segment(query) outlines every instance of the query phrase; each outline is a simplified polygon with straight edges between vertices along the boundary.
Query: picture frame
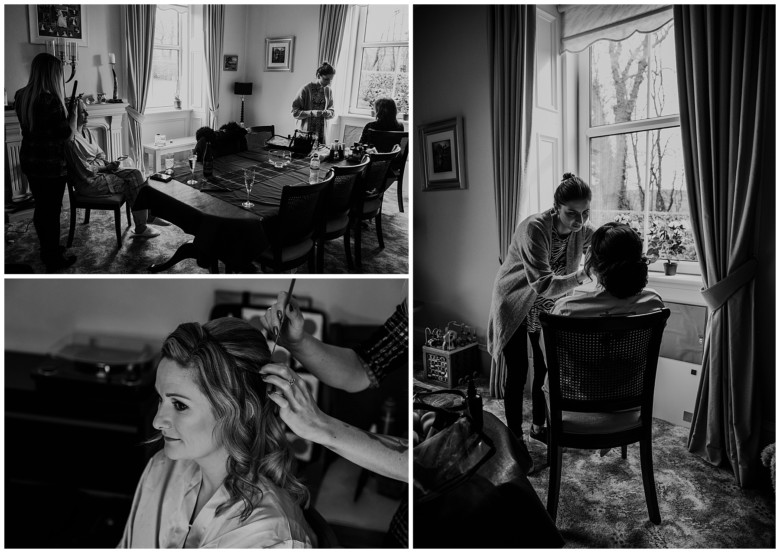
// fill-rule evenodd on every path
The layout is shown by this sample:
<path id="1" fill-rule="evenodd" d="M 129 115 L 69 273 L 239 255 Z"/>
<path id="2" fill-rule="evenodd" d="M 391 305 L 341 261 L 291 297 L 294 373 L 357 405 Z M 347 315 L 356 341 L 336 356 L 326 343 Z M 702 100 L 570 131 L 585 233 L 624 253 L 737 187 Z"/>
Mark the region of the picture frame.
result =
<path id="1" fill-rule="evenodd" d="M 265 67 L 264 71 L 281 71 L 292 72 L 293 68 L 295 37 L 291 36 L 289 37 L 266 38 L 265 43 Z"/>
<path id="2" fill-rule="evenodd" d="M 438 122 L 418 126 L 418 133 L 423 152 L 422 160 L 423 164 L 423 191 L 447 190 L 452 189 L 466 189 L 463 125 L 462 118 L 459 116 Z"/>
<path id="3" fill-rule="evenodd" d="M 43 44 L 58 38 L 74 42 L 80 47 L 89 47 L 88 32 L 88 22 L 86 5 L 56 5 L 32 4 L 28 6 L 29 22 L 29 43 L 34 44 Z"/>
<path id="4" fill-rule="evenodd" d="M 223 55 L 223 71 L 237 71 L 238 65 L 238 55 Z"/>

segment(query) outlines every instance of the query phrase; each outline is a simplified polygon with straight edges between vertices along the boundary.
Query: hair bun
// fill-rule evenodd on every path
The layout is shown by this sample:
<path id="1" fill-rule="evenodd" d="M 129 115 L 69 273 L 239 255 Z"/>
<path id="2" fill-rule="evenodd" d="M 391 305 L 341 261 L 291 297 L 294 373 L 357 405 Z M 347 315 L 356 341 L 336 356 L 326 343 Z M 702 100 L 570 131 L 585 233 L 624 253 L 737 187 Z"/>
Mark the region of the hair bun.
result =
<path id="1" fill-rule="evenodd" d="M 575 176 L 575 174 L 568 172 L 563 174 L 562 181 L 564 181 L 568 179 L 576 177 Z"/>

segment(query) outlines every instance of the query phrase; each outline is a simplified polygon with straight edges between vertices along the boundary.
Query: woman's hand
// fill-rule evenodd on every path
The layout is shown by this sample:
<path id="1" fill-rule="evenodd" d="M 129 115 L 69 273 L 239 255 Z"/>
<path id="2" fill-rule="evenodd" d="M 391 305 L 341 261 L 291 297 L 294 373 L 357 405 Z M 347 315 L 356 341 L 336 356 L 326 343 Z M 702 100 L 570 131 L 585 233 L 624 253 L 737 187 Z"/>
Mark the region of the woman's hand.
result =
<path id="1" fill-rule="evenodd" d="M 334 117 L 334 112 L 331 110 L 324 110 L 322 113 L 324 118 L 326 119 L 330 119 Z"/>
<path id="2" fill-rule="evenodd" d="M 326 423 L 327 417 L 319 408 L 306 382 L 297 377 L 297 373 L 288 367 L 277 364 L 267 364 L 259 371 L 267 385 L 271 385 L 275 388 L 268 393 L 269 398 L 279 406 L 280 417 L 290 428 L 295 434 L 304 439 L 320 443 L 323 429 Z"/>
<path id="3" fill-rule="evenodd" d="M 292 350 L 304 338 L 304 319 L 297 301 L 293 298 L 288 299 L 286 292 L 280 292 L 275 303 L 267 309 L 265 315 L 260 319 L 261 323 L 265 330 L 275 337 L 280 336 L 276 340 L 281 339 L 283 345 Z M 283 313 L 286 318 L 286 321 L 282 328 Z M 278 335 L 281 327 L 281 336 Z"/>

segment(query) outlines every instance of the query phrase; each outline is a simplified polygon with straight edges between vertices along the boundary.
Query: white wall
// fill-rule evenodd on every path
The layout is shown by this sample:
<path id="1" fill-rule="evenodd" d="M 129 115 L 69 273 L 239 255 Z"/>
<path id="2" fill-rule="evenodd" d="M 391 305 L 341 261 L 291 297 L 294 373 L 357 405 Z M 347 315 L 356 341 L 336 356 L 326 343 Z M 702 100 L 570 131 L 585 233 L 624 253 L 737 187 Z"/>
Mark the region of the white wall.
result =
<path id="1" fill-rule="evenodd" d="M 421 148 L 419 139 L 415 142 L 413 156 L 414 178 L 414 299 L 424 301 L 423 309 L 415 313 L 415 332 L 426 326 L 442 326 L 454 319 L 475 327 L 483 343 L 494 277 L 499 267 L 498 239 L 494 202 L 491 148 L 490 79 L 488 43 L 486 38 L 488 8 L 484 6 L 431 6 L 415 5 L 414 10 L 414 92 L 413 105 L 415 125 L 430 123 L 462 115 L 464 127 L 465 173 L 469 189 L 428 192 L 422 192 Z"/>
<path id="2" fill-rule="evenodd" d="M 289 287 L 290 279 L 95 279 L 82 278 L 78 279 L 6 279 L 5 284 L 5 351 L 44 353 L 57 341 L 77 330 L 123 335 L 147 336 L 162 339 L 180 323 L 191 321 L 205 322 L 213 305 L 215 290 L 245 291 L 274 294 Z M 405 280 L 397 279 L 326 280 L 298 278 L 294 294 L 313 298 L 313 308 L 325 311 L 329 323 L 338 322 L 353 324 L 382 324 L 403 298 Z"/>
<path id="3" fill-rule="evenodd" d="M 315 78 L 315 72 L 320 63 L 317 59 L 319 5 L 261 5 L 248 8 L 247 21 L 246 59 L 250 60 L 247 66 L 246 80 L 254 83 L 252 96 L 247 98 L 245 110 L 246 125 L 275 125 L 276 133 L 282 135 L 292 134 L 295 127 L 295 120 L 291 114 L 292 101 L 300 88 Z M 292 72 L 264 72 L 265 38 L 295 36 L 295 42 Z M 337 75 L 333 86 L 349 86 Z"/>
<path id="4" fill-rule="evenodd" d="M 107 52 L 117 53 L 117 61 L 121 58 L 121 36 L 120 7 L 116 5 L 84 5 L 87 23 L 89 46 L 78 49 L 80 58 L 76 78 L 79 82 L 78 88 L 80 92 L 95 94 L 102 91 L 110 98 L 113 93 L 113 79 L 110 66 L 107 62 Z M 15 92 L 27 84 L 32 59 L 39 53 L 45 51 L 43 44 L 29 44 L 28 5 L 5 5 L 4 40 L 5 53 L 4 74 L 4 86 L 11 101 Z M 124 74 L 119 73 L 124 69 L 118 66 L 119 95 L 126 99 Z M 69 94 L 72 87 L 72 82 L 66 87 Z"/>

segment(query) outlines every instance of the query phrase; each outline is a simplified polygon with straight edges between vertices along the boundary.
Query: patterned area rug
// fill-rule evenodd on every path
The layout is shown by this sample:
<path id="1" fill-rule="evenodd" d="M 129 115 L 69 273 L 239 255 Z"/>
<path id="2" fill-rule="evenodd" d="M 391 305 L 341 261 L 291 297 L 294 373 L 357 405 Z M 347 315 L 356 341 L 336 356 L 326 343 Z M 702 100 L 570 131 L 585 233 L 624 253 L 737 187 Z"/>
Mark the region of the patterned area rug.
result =
<path id="1" fill-rule="evenodd" d="M 686 450 L 688 430 L 655 418 L 653 432 L 653 450 L 654 472 L 662 521 L 658 527 L 649 521 L 642 483 L 638 444 L 628 446 L 628 459 L 622 460 L 619 449 L 610 450 L 603 458 L 596 450 L 567 449 L 564 453 L 557 525 L 570 548 L 767 548 L 775 545 L 775 497 L 769 492 L 740 489 L 730 471 L 711 466 Z M 546 462 L 546 445 L 525 435 L 536 469 L 529 478 L 541 500 L 546 505 L 549 469 L 543 467 Z M 488 399 L 485 405 L 486 409 L 505 421 L 503 401 Z M 531 401 L 526 399 L 524 407 L 524 420 L 531 421 Z"/>
<path id="2" fill-rule="evenodd" d="M 78 219 L 73 245 L 68 252 L 78 257 L 77 262 L 63 273 L 75 274 L 102 273 L 132 274 L 147 273 L 150 265 L 166 261 L 180 245 L 194 238 L 175 226 L 153 226 L 161 235 L 149 240 L 131 238 L 132 228 L 128 227 L 124 208 L 122 212 L 123 236 L 122 248 L 117 249 L 113 213 L 105 211 L 92 211 L 89 225 L 82 224 L 84 216 L 83 210 L 78 210 Z M 385 193 L 383 206 L 382 223 L 385 248 L 380 250 L 373 221 L 362 229 L 362 270 L 354 269 L 352 273 L 373 274 L 407 274 L 409 245 L 408 191 L 404 190 L 404 213 L 399 212 L 396 187 L 394 183 Z M 31 216 L 6 225 L 6 241 L 5 254 L 6 272 L 43 273 L 45 269 L 39 258 L 37 238 Z M 348 273 L 342 239 L 326 242 L 324 273 L 329 274 Z M 207 269 L 199 267 L 193 258 L 181 262 L 161 274 L 185 274 L 208 273 Z M 62 244 L 66 243 L 70 217 L 67 193 L 64 198 L 61 220 Z M 308 272 L 306 264 L 297 269 L 302 273 Z M 256 264 L 257 273 L 261 273 L 260 266 Z M 220 264 L 220 272 L 225 270 Z"/>

